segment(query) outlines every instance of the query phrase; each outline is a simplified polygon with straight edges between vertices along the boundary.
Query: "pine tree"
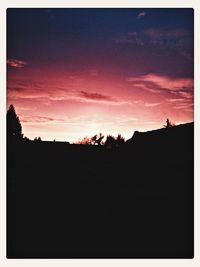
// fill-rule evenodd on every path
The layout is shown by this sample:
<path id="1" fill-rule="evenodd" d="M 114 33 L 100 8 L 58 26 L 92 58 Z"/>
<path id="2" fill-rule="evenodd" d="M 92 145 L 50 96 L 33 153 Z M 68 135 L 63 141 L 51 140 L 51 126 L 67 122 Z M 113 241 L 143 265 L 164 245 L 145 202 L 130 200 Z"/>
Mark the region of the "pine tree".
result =
<path id="1" fill-rule="evenodd" d="M 17 139 L 21 139 L 23 137 L 22 132 L 22 127 L 19 118 L 16 113 L 13 105 L 10 105 L 10 106 L 7 112 L 7 137 L 10 138 Z"/>

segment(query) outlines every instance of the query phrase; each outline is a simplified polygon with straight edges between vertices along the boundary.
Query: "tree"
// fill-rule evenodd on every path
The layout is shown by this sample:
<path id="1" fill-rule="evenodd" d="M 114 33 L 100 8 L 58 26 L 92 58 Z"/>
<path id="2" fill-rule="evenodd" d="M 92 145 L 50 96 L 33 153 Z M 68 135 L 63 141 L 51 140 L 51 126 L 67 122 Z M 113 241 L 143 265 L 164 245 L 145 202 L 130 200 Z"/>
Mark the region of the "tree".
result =
<path id="1" fill-rule="evenodd" d="M 124 144 L 125 140 L 122 136 L 123 135 L 119 134 L 118 135 L 116 139 L 116 143 L 118 147 L 119 146 L 123 144 Z"/>
<path id="2" fill-rule="evenodd" d="M 22 127 L 19 118 L 16 113 L 15 110 L 14 106 L 11 104 L 7 112 L 7 136 L 8 138 L 17 139 L 21 139 L 23 138 L 22 131 Z"/>
<path id="3" fill-rule="evenodd" d="M 30 141 L 30 139 L 25 136 L 23 138 L 24 141 Z"/>
<path id="4" fill-rule="evenodd" d="M 111 148 L 115 146 L 115 141 L 116 143 L 115 137 L 111 135 L 108 135 L 106 139 L 105 144 L 106 147 Z"/>
<path id="5" fill-rule="evenodd" d="M 109 148 L 118 147 L 122 145 L 123 143 L 124 145 L 125 140 L 122 136 L 121 134 L 117 134 L 119 135 L 115 138 L 114 136 L 110 135 L 108 135 L 105 142 L 105 146 Z"/>
<path id="6" fill-rule="evenodd" d="M 41 137 L 37 137 L 39 138 L 35 137 L 34 140 L 36 142 L 41 142 L 42 141 Z"/>
<path id="7" fill-rule="evenodd" d="M 102 145 L 103 144 L 103 140 L 104 136 L 103 137 L 102 133 L 100 133 L 97 140 L 96 141 L 97 145 Z"/>
<path id="8" fill-rule="evenodd" d="M 174 125 L 167 117 L 166 121 L 166 125 L 163 126 L 166 128 L 173 127 Z"/>
<path id="9" fill-rule="evenodd" d="M 95 144 L 99 145 L 102 145 L 103 143 L 103 139 L 104 137 L 101 132 L 98 136 L 97 134 L 92 137 L 91 140 L 92 144 L 97 145 Z"/>
<path id="10" fill-rule="evenodd" d="M 95 145 L 97 141 L 97 134 L 92 137 L 91 138 L 91 144 L 94 144 Z"/>
<path id="11" fill-rule="evenodd" d="M 79 140 L 76 142 L 74 143 L 76 144 L 87 145 L 91 145 L 92 143 L 91 138 L 87 137 L 82 138 L 84 139 Z"/>
<path id="12" fill-rule="evenodd" d="M 103 145 L 103 139 L 104 137 L 101 132 L 98 136 L 97 134 L 91 137 L 92 138 L 85 136 L 87 137 L 83 137 L 85 138 L 79 140 L 76 142 L 74 143 L 76 144 L 91 145 Z"/>

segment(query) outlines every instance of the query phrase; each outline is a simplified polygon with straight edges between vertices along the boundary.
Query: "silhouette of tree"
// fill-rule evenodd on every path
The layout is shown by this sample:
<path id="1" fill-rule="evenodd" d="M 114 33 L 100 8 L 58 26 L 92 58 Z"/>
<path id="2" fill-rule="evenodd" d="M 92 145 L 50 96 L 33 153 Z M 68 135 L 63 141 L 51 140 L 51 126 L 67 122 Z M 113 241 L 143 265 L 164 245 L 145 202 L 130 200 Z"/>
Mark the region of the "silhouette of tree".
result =
<path id="1" fill-rule="evenodd" d="M 90 145 L 103 145 L 103 139 L 104 137 L 101 132 L 98 136 L 97 134 L 91 137 L 92 138 L 85 136 L 87 137 L 82 138 L 84 139 L 79 140 L 73 144 L 77 144 Z"/>
<path id="2" fill-rule="evenodd" d="M 22 131 L 22 127 L 19 118 L 16 114 L 14 106 L 11 104 L 7 112 L 7 136 L 8 138 L 21 139 L 23 138 Z"/>
<path id="3" fill-rule="evenodd" d="M 173 127 L 174 125 L 167 117 L 166 121 L 166 125 L 163 126 L 166 128 Z"/>
<path id="4" fill-rule="evenodd" d="M 34 141 L 39 142 L 41 142 L 42 141 L 41 137 L 36 138 L 38 137 L 36 137 L 35 136 Z"/>
<path id="5" fill-rule="evenodd" d="M 109 148 L 111 148 L 115 146 L 115 141 L 116 141 L 114 136 L 110 135 L 108 135 L 105 142 L 105 146 Z"/>
<path id="6" fill-rule="evenodd" d="M 23 136 L 23 140 L 26 141 L 30 141 L 30 139 L 25 136 L 24 138 Z"/>
<path id="7" fill-rule="evenodd" d="M 92 137 L 91 140 L 92 144 L 95 145 L 103 145 L 103 140 L 104 136 L 102 134 L 101 132 L 98 136 L 97 134 Z"/>
<path id="8" fill-rule="evenodd" d="M 74 143 L 76 144 L 89 145 L 93 144 L 92 143 L 91 138 L 87 137 L 84 137 L 84 138 Z"/>
<path id="9" fill-rule="evenodd" d="M 123 135 L 119 134 L 118 135 L 116 139 L 117 146 L 119 146 L 123 144 L 124 144 L 125 140 L 122 136 Z"/>
<path id="10" fill-rule="evenodd" d="M 91 138 L 91 143 L 95 145 L 97 141 L 97 134 L 92 137 Z"/>
<path id="11" fill-rule="evenodd" d="M 108 148 L 118 147 L 122 145 L 123 143 L 124 145 L 125 140 L 122 136 L 121 134 L 117 134 L 119 135 L 115 138 L 114 136 L 110 135 L 108 135 L 105 142 L 105 146 Z"/>
<path id="12" fill-rule="evenodd" d="M 97 140 L 96 141 L 97 145 L 102 145 L 103 144 L 103 140 L 104 136 L 103 137 L 102 133 L 100 133 Z"/>

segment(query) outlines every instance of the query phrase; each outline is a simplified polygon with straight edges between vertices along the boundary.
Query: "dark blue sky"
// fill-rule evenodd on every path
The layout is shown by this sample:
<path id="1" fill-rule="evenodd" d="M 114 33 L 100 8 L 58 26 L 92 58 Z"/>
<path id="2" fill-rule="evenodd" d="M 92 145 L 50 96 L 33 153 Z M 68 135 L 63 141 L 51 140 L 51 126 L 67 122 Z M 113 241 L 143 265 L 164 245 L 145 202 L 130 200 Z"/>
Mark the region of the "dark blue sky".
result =
<path id="1" fill-rule="evenodd" d="M 57 64 L 61 66 L 67 61 L 69 63 L 65 67 L 73 69 L 81 68 L 86 65 L 101 66 L 105 70 L 105 64 L 107 71 L 123 69 L 123 72 L 130 72 L 129 67 L 135 59 L 138 64 L 138 73 L 157 72 L 180 76 L 193 76 L 193 62 L 186 62 L 188 57 L 192 57 L 193 51 L 193 9 L 95 9 L 86 9 L 8 9 L 7 13 L 8 25 L 8 58 L 21 58 L 32 63 L 37 65 L 39 60 L 40 64 Z M 156 37 L 146 32 L 152 29 L 156 29 L 157 33 Z M 145 11 L 145 16 L 138 18 L 138 14 Z M 136 32 L 137 36 L 131 38 L 130 34 Z M 137 42 L 133 38 L 140 40 Z M 182 66 L 180 71 L 179 64 Z"/>

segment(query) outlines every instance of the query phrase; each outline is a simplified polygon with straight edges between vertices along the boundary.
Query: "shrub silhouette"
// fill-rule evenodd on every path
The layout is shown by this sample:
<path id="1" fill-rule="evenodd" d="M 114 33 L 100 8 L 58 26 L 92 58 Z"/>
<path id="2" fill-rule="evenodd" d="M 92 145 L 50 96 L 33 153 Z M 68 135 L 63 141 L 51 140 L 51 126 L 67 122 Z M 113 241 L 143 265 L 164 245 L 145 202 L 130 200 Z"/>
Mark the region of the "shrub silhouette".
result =
<path id="1" fill-rule="evenodd" d="M 169 128 L 175 126 L 175 124 L 173 124 L 167 117 L 166 121 L 166 125 L 164 125 L 165 128 Z"/>
<path id="2" fill-rule="evenodd" d="M 108 135 L 105 142 L 103 142 L 104 136 L 101 132 L 99 135 L 95 135 L 90 138 L 89 137 L 85 137 L 82 139 L 76 142 L 75 143 L 75 144 L 90 145 L 96 145 L 101 146 L 99 145 L 104 145 L 109 148 L 113 147 L 117 147 L 122 145 L 125 141 L 121 134 L 117 134 L 119 135 L 115 138 L 114 136 L 110 135 Z"/>
<path id="3" fill-rule="evenodd" d="M 116 143 L 118 147 L 119 146 L 123 144 L 124 144 L 125 140 L 122 136 L 123 135 L 119 134 L 118 135 L 116 139 Z"/>
<path id="4" fill-rule="evenodd" d="M 103 145 L 103 140 L 104 136 L 102 134 L 101 132 L 98 136 L 97 134 L 92 137 L 91 140 L 92 144 L 97 145 L 95 144 L 99 145 Z"/>
<path id="5" fill-rule="evenodd" d="M 42 141 L 41 137 L 37 137 L 39 138 L 35 137 L 34 140 L 36 142 L 41 142 Z"/>
<path id="6" fill-rule="evenodd" d="M 113 147 L 115 144 L 115 137 L 111 135 L 108 135 L 105 142 L 105 146 L 109 148 Z"/>
<path id="7" fill-rule="evenodd" d="M 96 144 L 97 138 L 97 134 L 92 137 L 91 138 L 91 144 Z"/>
<path id="8" fill-rule="evenodd" d="M 91 138 L 90 138 L 86 136 L 87 137 L 85 137 L 82 139 L 74 143 L 76 144 L 87 145 L 91 145 L 92 143 L 92 142 Z"/>
<path id="9" fill-rule="evenodd" d="M 102 133 L 100 133 L 96 141 L 97 146 L 98 145 L 102 145 L 103 144 L 103 140 L 104 136 L 103 137 Z"/>
<path id="10" fill-rule="evenodd" d="M 15 139 L 23 139 L 22 128 L 19 118 L 16 113 L 15 110 L 14 106 L 11 104 L 7 112 L 7 136 L 10 140 L 10 138 Z"/>
<path id="11" fill-rule="evenodd" d="M 114 136 L 110 135 L 108 135 L 105 142 L 105 146 L 108 148 L 118 147 L 122 145 L 125 141 L 125 140 L 122 136 L 121 134 L 117 134 L 119 135 L 115 138 Z"/>
<path id="12" fill-rule="evenodd" d="M 81 139 L 74 143 L 75 144 L 90 145 L 102 145 L 104 144 L 103 141 L 104 136 L 103 136 L 101 132 L 98 136 L 97 134 L 91 137 L 87 137 L 87 136 L 82 139 Z"/>

